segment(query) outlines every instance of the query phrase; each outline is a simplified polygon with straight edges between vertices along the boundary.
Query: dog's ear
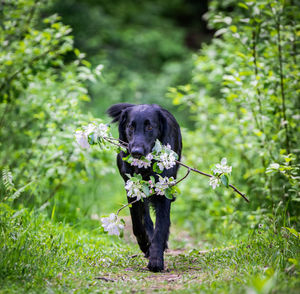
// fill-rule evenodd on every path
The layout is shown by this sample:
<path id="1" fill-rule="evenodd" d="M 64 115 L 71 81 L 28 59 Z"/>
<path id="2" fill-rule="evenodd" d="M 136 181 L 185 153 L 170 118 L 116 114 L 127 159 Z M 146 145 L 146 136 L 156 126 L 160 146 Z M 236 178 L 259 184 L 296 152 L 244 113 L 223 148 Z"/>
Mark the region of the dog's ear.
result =
<path id="1" fill-rule="evenodd" d="M 125 142 L 128 142 L 126 134 L 126 126 L 128 115 L 128 108 L 125 108 L 121 113 L 119 119 L 119 139 L 120 139 Z"/>
<path id="2" fill-rule="evenodd" d="M 113 123 L 118 121 L 121 122 L 121 118 L 123 110 L 127 109 L 127 108 L 135 106 L 133 104 L 125 103 L 119 103 L 121 104 L 116 104 L 111 106 L 107 111 L 107 114 L 114 119 L 112 121 Z"/>
<path id="3" fill-rule="evenodd" d="M 126 128 L 126 124 L 128 113 L 128 109 L 129 109 L 134 106 L 133 104 L 123 103 L 119 103 L 121 104 L 116 104 L 112 106 L 107 110 L 107 114 L 111 117 L 113 118 L 112 122 L 119 122 L 119 137 L 122 141 L 127 142 L 127 138 L 125 130 Z"/>
<path id="4" fill-rule="evenodd" d="M 158 113 L 159 117 L 159 123 L 160 133 L 159 140 L 163 143 L 167 143 L 164 141 L 166 141 L 168 133 L 168 127 L 167 118 L 166 114 L 163 109 L 160 109 Z"/>

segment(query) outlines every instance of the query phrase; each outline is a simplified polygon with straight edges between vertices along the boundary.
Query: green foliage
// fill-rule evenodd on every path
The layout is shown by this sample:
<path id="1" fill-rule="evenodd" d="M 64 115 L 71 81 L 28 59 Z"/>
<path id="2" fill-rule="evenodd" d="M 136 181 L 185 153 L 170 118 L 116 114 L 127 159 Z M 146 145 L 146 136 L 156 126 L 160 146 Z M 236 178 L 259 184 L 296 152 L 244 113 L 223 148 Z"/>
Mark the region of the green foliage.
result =
<path id="1" fill-rule="evenodd" d="M 295 293 L 299 290 L 300 253 L 299 238 L 285 229 L 274 234 L 268 224 L 257 227 L 250 231 L 250 237 L 238 242 L 231 242 L 230 246 L 200 251 L 196 248 L 189 251 L 183 251 L 178 255 L 166 254 L 166 260 L 168 271 L 156 275 L 141 268 L 146 266 L 147 260 L 140 254 L 135 254 L 138 248 L 131 243 L 129 247 L 121 240 L 115 243 L 115 238 L 109 237 L 96 230 L 78 230 L 62 222 L 54 223 L 44 214 L 42 209 L 33 211 L 25 208 L 17 211 L 1 202 L 0 207 L 0 258 L 1 262 L 0 275 L 1 291 L 5 293 L 68 293 L 76 289 L 76 293 L 110 293 L 114 292 L 127 293 L 138 291 L 159 289 L 161 293 L 173 291 L 189 293 L 282 293 L 286 292 Z"/>
<path id="2" fill-rule="evenodd" d="M 109 106 L 119 102 L 146 103 L 157 103 L 177 111 L 165 96 L 168 87 L 187 82 L 192 65 L 190 57 L 191 53 L 184 44 L 185 33 L 184 29 L 176 24 L 176 12 L 180 17 L 182 13 L 182 6 L 187 7 L 185 1 L 169 0 L 165 1 L 151 0 L 138 1 L 116 0 L 112 2 L 104 0 L 91 1 L 79 0 L 70 0 L 66 1 L 55 1 L 50 11 L 57 13 L 63 17 L 64 22 L 72 26 L 74 30 L 75 44 L 79 49 L 87 53 L 88 60 L 93 64 L 104 63 L 102 82 L 90 85 L 92 99 L 89 109 L 95 116 L 102 117 Z M 179 112 L 177 113 L 183 122 L 189 121 L 186 116 Z"/>
<path id="3" fill-rule="evenodd" d="M 7 1 L 2 7 L 3 16 L 0 31 L 1 38 L 0 63 L 0 132 L 1 140 L 0 163 L 3 175 L 3 186 L 0 186 L 1 195 L 4 195 L 16 204 L 21 203 L 34 206 L 43 204 L 52 199 L 55 195 L 66 198 L 60 202 L 59 207 L 72 199 L 75 191 L 80 191 L 80 186 L 88 187 L 88 182 L 94 180 L 99 182 L 105 171 L 115 171 L 106 165 L 114 156 L 107 153 L 101 155 L 95 152 L 86 152 L 90 162 L 88 168 L 82 152 L 78 145 L 74 142 L 74 132 L 77 126 L 83 122 L 91 120 L 92 116 L 82 114 L 83 103 L 90 100 L 85 82 L 95 82 L 100 73 L 98 67 L 93 69 L 77 49 L 74 54 L 78 57 L 71 62 L 65 62 L 65 56 L 73 52 L 73 38 L 70 34 L 71 28 L 62 24 L 58 16 L 54 15 L 39 21 L 40 10 L 45 5 L 43 1 L 27 1 Z M 72 205 L 79 207 L 74 200 Z M 11 179 L 14 175 L 14 185 Z"/>
<path id="4" fill-rule="evenodd" d="M 216 29 L 216 36 L 223 36 L 213 39 L 211 44 L 205 46 L 194 59 L 194 70 L 189 84 L 170 89 L 169 94 L 175 105 L 188 105 L 193 114 L 195 129 L 185 131 L 184 153 L 188 164 L 192 163 L 202 169 L 224 157 L 228 157 L 233 168 L 233 181 L 250 199 L 250 207 L 245 207 L 241 200 L 234 199 L 227 193 L 216 192 L 213 196 L 204 183 L 195 179 L 182 184 L 183 195 L 189 195 L 175 209 L 186 217 L 192 214 L 197 221 L 188 220 L 193 228 L 197 225 L 199 216 L 203 216 L 202 230 L 211 229 L 211 215 L 219 220 L 215 225 L 222 223 L 228 228 L 228 222 L 239 227 L 241 220 L 246 221 L 247 210 L 265 211 L 279 218 L 283 215 L 283 219 L 278 219 L 278 224 L 285 224 L 288 217 L 292 224 L 299 224 L 299 174 L 300 170 L 299 159 L 299 120 L 300 116 L 299 93 L 299 42 L 299 7 L 287 1 L 266 1 L 258 0 L 241 2 L 238 6 L 234 1 L 211 1 L 210 11 L 206 15 L 212 28 Z M 285 213 L 278 215 L 278 209 Z"/>
<path id="5" fill-rule="evenodd" d="M 207 19 L 217 35 L 209 45 L 205 45 L 194 57 L 194 67 L 190 78 L 190 53 L 183 45 L 183 31 L 166 16 L 168 9 L 181 8 L 182 1 L 143 1 L 139 3 L 128 1 L 59 1 L 55 8 L 65 9 L 74 22 L 76 47 L 87 49 L 88 58 L 75 47 L 70 25 L 64 25 L 57 14 L 49 16 L 48 1 L 6 0 L 1 2 L 0 47 L 0 274 L 1 293 L 82 292 L 129 292 L 150 290 L 219 293 L 299 293 L 299 116 L 299 8 L 294 1 L 211 1 Z M 168 86 L 174 108 L 188 109 L 177 116 L 186 126 L 190 126 L 187 113 L 192 113 L 193 128 L 183 130 L 184 143 L 183 162 L 202 170 L 211 169 L 211 164 L 226 156 L 232 168 L 232 182 L 251 199 L 250 206 L 230 190 L 217 188 L 213 193 L 206 178 L 193 175 L 179 185 L 182 192 L 172 207 L 172 227 L 180 231 L 184 228 L 193 236 L 193 250 L 176 256 L 166 255 L 166 263 L 170 272 L 154 275 L 143 270 L 147 261 L 137 254 L 138 248 L 104 234 L 99 229 L 99 214 L 109 213 L 126 200 L 122 179 L 117 175 L 112 152 L 82 151 L 74 141 L 74 132 L 78 126 L 94 119 L 91 114 L 84 115 L 82 111 L 89 100 L 94 113 L 102 113 L 111 103 L 124 101 L 170 103 L 162 96 Z M 199 247 L 211 247 L 218 244 L 219 249 L 199 252 Z M 227 187 L 228 179 L 220 174 L 222 183 Z M 179 236 L 181 246 L 187 247 L 186 241 Z M 93 34 L 86 34 L 87 27 L 96 30 Z M 87 85 L 94 95 L 91 100 Z M 172 239 L 170 248 L 176 247 Z M 158 277 L 164 280 L 152 282 Z"/>
<path id="6" fill-rule="evenodd" d="M 102 234 L 98 229 L 93 231 L 85 232 L 84 230 L 78 231 L 66 224 L 61 222 L 54 224 L 49 219 L 42 209 L 34 210 L 23 209 L 16 211 L 4 203 L 0 203 L 0 258 L 1 262 L 0 275 L 1 290 L 11 293 L 17 292 L 28 293 L 28 291 L 41 292 L 49 292 L 51 288 L 60 291 L 68 291 L 78 283 L 84 277 L 87 283 L 94 279 L 99 269 L 106 268 L 110 265 L 119 266 L 126 265 L 125 259 L 122 255 L 122 251 L 130 252 L 126 246 L 114 242 L 112 238 L 108 239 L 106 235 Z"/>

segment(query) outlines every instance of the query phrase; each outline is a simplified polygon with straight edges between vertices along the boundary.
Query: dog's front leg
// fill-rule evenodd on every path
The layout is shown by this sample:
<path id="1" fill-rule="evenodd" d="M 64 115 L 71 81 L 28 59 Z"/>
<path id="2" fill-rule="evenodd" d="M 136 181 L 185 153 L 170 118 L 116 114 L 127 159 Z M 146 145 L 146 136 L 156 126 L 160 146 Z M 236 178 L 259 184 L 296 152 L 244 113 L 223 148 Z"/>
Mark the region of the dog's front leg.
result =
<path id="1" fill-rule="evenodd" d="M 148 252 L 150 244 L 150 241 L 147 233 L 147 229 L 145 225 L 145 215 L 147 215 L 147 211 L 146 211 L 148 208 L 148 215 L 149 213 L 149 209 L 145 204 L 144 202 L 140 201 L 137 202 L 132 204 L 130 208 L 130 213 L 131 215 L 133 232 L 136 238 L 140 248 L 145 254 L 145 256 L 148 256 Z M 128 198 L 128 201 L 131 202 L 133 198 Z"/>
<path id="2" fill-rule="evenodd" d="M 155 228 L 153 236 L 149 250 L 149 260 L 148 267 L 150 271 L 157 272 L 164 270 L 164 251 L 167 247 L 167 243 L 169 234 L 170 222 L 170 213 L 171 201 L 163 196 L 155 195 L 153 199 L 154 206 L 156 214 L 156 219 Z"/>

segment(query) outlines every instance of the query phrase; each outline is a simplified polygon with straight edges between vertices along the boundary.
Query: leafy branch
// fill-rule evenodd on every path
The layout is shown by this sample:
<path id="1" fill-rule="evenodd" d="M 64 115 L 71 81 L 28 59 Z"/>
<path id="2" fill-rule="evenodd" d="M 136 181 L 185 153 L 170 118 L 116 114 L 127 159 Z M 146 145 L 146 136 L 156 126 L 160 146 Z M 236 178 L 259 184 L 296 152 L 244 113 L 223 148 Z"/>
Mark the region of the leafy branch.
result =
<path id="1" fill-rule="evenodd" d="M 159 176 L 159 190 L 156 186 L 156 192 L 160 193 L 168 198 L 168 194 L 177 192 L 172 190 L 171 191 L 164 187 L 166 185 L 171 188 L 178 184 L 189 176 L 190 172 L 194 172 L 210 178 L 210 185 L 214 188 L 218 186 L 220 182 L 228 188 L 230 188 L 242 197 L 245 201 L 249 203 L 249 200 L 244 193 L 231 184 L 229 184 L 227 173 L 231 173 L 231 167 L 226 165 L 226 160 L 222 163 L 217 165 L 220 166 L 214 171 L 214 175 L 209 174 L 187 165 L 178 160 L 177 155 L 171 148 L 170 146 L 164 146 L 157 140 L 155 145 L 152 150 L 152 153 L 148 154 L 146 158 L 136 159 L 129 155 L 122 159 L 134 166 L 147 168 L 151 166 L 152 159 L 154 159 L 153 170 L 159 174 L 163 171 L 164 168 L 168 169 L 177 164 L 186 168 L 187 172 L 182 178 L 176 181 L 163 178 Z M 101 148 L 105 141 L 117 147 L 126 152 L 128 147 L 128 143 L 112 137 L 108 135 L 108 126 L 101 124 L 98 126 L 94 123 L 87 125 L 84 131 L 77 131 L 76 136 L 77 142 L 84 148 L 89 148 L 91 145 L 98 144 Z M 139 188 L 135 187 L 139 192 L 132 193 L 131 197 L 136 196 L 138 200 L 145 197 L 155 194 L 153 188 L 155 188 L 152 184 L 156 181 L 151 176 L 150 185 L 150 189 L 148 182 L 138 178 L 127 176 L 135 181 L 129 180 L 126 184 L 125 188 L 130 189 L 134 186 L 134 181 L 138 182 Z"/>
<path id="2" fill-rule="evenodd" d="M 232 172 L 232 167 L 227 165 L 227 159 L 223 158 L 220 164 L 216 164 L 212 175 L 191 167 L 183 163 L 178 160 L 178 155 L 172 150 L 170 144 L 162 145 L 160 141 L 156 140 L 154 147 L 152 148 L 152 152 L 140 158 L 134 158 L 127 152 L 129 145 L 127 142 L 112 137 L 109 132 L 109 126 L 104 124 L 98 124 L 94 122 L 76 131 L 75 135 L 77 143 L 84 149 L 89 149 L 91 145 L 99 145 L 100 148 L 105 147 L 107 142 L 118 148 L 118 153 L 122 150 L 129 155 L 121 159 L 132 166 L 146 169 L 151 167 L 154 172 L 156 172 L 157 176 L 150 176 L 148 180 L 144 180 L 141 174 L 126 174 L 128 179 L 125 184 L 125 188 L 127 192 L 127 197 L 133 200 L 119 208 L 116 214 L 112 213 L 110 216 L 101 218 L 102 226 L 106 232 L 111 235 L 120 235 L 124 227 L 124 221 L 119 219 L 118 216 L 121 210 L 145 198 L 155 195 L 161 195 L 173 201 L 179 190 L 176 185 L 188 177 L 191 171 L 210 178 L 209 184 L 214 189 L 220 185 L 220 183 L 242 196 L 245 201 L 249 202 L 248 198 L 240 191 L 236 187 L 229 183 L 228 175 Z M 186 174 L 180 179 L 176 181 L 173 177 L 168 178 L 160 175 L 164 170 L 172 168 L 177 165 L 181 165 L 187 169 Z"/>
<path id="3" fill-rule="evenodd" d="M 205 173 L 197 169 L 189 167 L 189 166 L 179 161 L 176 161 L 178 164 L 188 169 L 188 171 L 186 175 L 180 180 L 176 183 L 176 184 L 180 182 L 186 178 L 189 174 L 191 170 L 192 171 L 194 172 L 210 178 L 214 177 L 213 175 Z M 242 196 L 245 201 L 249 203 L 250 202 L 248 198 L 247 198 L 245 194 L 240 191 L 234 186 L 232 184 L 228 184 L 228 186 L 234 190 L 237 193 L 241 196 Z"/>

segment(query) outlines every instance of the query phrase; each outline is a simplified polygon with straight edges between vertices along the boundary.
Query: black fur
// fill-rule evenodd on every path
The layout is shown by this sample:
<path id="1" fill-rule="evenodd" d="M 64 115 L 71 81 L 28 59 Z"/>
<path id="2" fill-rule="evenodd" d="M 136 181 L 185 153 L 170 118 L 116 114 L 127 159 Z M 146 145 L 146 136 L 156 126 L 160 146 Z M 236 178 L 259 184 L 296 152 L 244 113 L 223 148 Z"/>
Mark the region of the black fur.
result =
<path id="1" fill-rule="evenodd" d="M 171 113 L 157 105 L 146 105 L 148 104 L 136 105 L 124 103 L 113 105 L 106 112 L 113 118 L 113 122 L 119 122 L 119 138 L 129 144 L 128 151 L 135 157 L 146 156 L 152 149 L 157 138 L 165 145 L 170 144 L 172 149 L 178 154 L 180 160 L 182 145 L 180 127 Z M 165 197 L 160 195 L 154 195 L 149 198 L 144 199 L 133 204 L 130 210 L 132 220 L 133 232 L 141 249 L 149 259 L 148 268 L 152 271 L 156 272 L 164 269 L 164 251 L 167 247 L 170 224 L 170 213 L 171 201 Z M 143 168 L 139 169 L 121 160 L 125 156 L 124 152 L 120 152 L 117 157 L 117 162 L 120 173 L 126 183 L 128 179 L 127 174 L 133 175 L 135 173 L 141 174 L 144 180 L 148 180 L 151 175 L 157 179 L 157 175 L 152 171 L 152 167 L 147 169 Z M 176 178 L 178 165 L 165 171 L 160 175 Z M 155 229 L 151 219 L 149 211 L 149 204 L 155 208 L 156 218 Z M 132 202 L 134 199 L 128 197 L 128 202 Z"/>

